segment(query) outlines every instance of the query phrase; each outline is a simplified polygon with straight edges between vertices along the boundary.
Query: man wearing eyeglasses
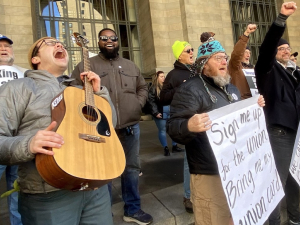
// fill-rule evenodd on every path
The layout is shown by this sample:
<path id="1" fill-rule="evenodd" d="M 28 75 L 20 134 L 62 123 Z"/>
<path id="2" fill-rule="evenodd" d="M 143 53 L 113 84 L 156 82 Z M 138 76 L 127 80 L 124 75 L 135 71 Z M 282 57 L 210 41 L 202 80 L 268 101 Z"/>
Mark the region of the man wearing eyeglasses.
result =
<path id="1" fill-rule="evenodd" d="M 227 70 L 227 63 L 229 58 L 221 44 L 209 34 L 199 47 L 196 62 L 197 74 L 193 74 L 192 78 L 179 86 L 175 93 L 170 107 L 171 117 L 167 123 L 167 131 L 171 138 L 185 145 L 188 162 L 191 175 L 191 199 L 194 211 L 195 225 L 233 225 L 233 222 L 228 204 L 223 190 L 216 160 L 207 136 L 205 132 L 211 128 L 211 122 L 206 112 L 225 106 L 240 100 L 240 94 L 237 88 L 230 83 L 230 76 Z M 258 102 L 263 107 L 264 101 L 261 97 Z"/>
<path id="2" fill-rule="evenodd" d="M 153 220 L 152 216 L 142 210 L 138 187 L 140 168 L 139 152 L 140 144 L 140 132 L 139 123 L 141 115 L 141 111 L 146 101 L 148 94 L 148 90 L 147 85 L 137 66 L 131 61 L 119 56 L 119 44 L 117 35 L 115 31 L 108 28 L 104 28 L 98 33 L 99 40 L 98 45 L 101 52 L 96 56 L 90 58 L 91 71 L 96 72 L 101 78 L 101 82 L 108 90 L 117 113 L 117 119 L 116 132 L 120 140 L 124 150 L 126 159 L 126 165 L 125 170 L 121 176 L 122 195 L 124 203 L 124 213 L 123 220 L 126 222 L 134 222 L 138 224 L 150 224 Z M 81 61 L 76 67 L 72 73 L 72 77 L 75 78 L 78 84 L 83 83 L 79 77 L 80 72 L 84 71 L 83 64 Z M 111 190 L 111 183 L 110 185 L 110 192 Z"/>
<path id="3" fill-rule="evenodd" d="M 83 191 L 79 190 L 75 191 L 58 189 L 50 185 L 39 175 L 35 163 L 35 158 L 36 154 L 54 155 L 53 151 L 47 150 L 50 148 L 60 148 L 64 143 L 64 137 L 53 131 L 57 125 L 56 121 L 51 122 L 51 102 L 69 85 L 71 81 L 68 76 L 63 75 L 68 66 L 69 60 L 68 54 L 64 45 L 53 37 L 43 37 L 35 42 L 30 48 L 28 54 L 28 62 L 32 70 L 25 72 L 25 78 L 11 81 L 6 83 L 0 87 L 0 163 L 7 165 L 19 164 L 18 179 L 18 185 L 20 189 L 19 198 L 19 211 L 21 215 L 23 225 L 53 225 L 62 224 L 66 225 L 83 224 L 113 224 L 110 200 L 108 189 L 106 185 L 94 190 L 87 189 Z M 92 71 L 80 73 L 81 79 L 85 76 L 91 81 L 94 93 L 106 99 L 111 104 L 113 115 L 113 124 L 116 124 L 116 115 L 107 90 L 101 83 L 99 76 Z"/>
<path id="4" fill-rule="evenodd" d="M 282 184 L 285 189 L 286 200 L 287 204 L 287 213 L 289 217 L 289 225 L 300 225 L 299 210 L 299 186 L 289 173 L 289 168 L 299 122 L 300 108 L 300 72 L 296 69 L 295 64 L 290 61 L 291 48 L 288 42 L 281 38 L 284 32 L 286 24 L 286 20 L 295 12 L 297 8 L 296 3 L 292 2 L 284 2 L 281 7 L 280 13 L 270 28 L 261 46 L 258 59 L 255 69 L 257 86 L 260 94 L 264 95 L 266 102 L 266 107 L 264 108 L 270 141 L 276 165 Z M 269 225 L 280 225 L 280 203 L 278 205 L 269 217 Z"/>
<path id="5" fill-rule="evenodd" d="M 0 34 L 0 86 L 7 82 L 24 77 L 23 73 L 27 70 L 17 66 L 13 64 L 14 60 L 13 41 L 4 35 Z M 18 193 L 13 193 L 8 196 L 8 204 L 10 216 L 10 221 L 11 225 L 21 225 L 21 217 L 18 211 Z M 8 166 L 4 165 L 0 165 L 0 178 L 5 171 L 6 177 L 7 190 L 13 189 L 13 182 L 17 179 L 18 167 L 17 165 Z"/>

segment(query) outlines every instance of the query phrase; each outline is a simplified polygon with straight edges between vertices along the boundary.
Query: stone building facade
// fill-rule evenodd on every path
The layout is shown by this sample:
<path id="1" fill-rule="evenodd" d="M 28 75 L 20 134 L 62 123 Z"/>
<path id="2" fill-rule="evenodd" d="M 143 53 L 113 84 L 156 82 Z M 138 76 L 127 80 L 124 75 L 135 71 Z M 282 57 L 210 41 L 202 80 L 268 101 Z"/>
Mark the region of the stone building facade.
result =
<path id="1" fill-rule="evenodd" d="M 174 59 L 171 47 L 175 40 L 184 40 L 189 42 L 195 49 L 194 55 L 196 56 L 198 47 L 200 43 L 200 33 L 207 31 L 211 31 L 215 33 L 217 38 L 222 44 L 229 55 L 234 47 L 234 38 L 231 16 L 231 10 L 229 0 L 212 0 L 208 2 L 203 0 L 134 0 L 136 7 L 136 12 L 138 24 L 140 49 L 141 71 L 145 77 L 153 75 L 156 71 L 161 70 L 167 72 L 173 67 Z M 37 32 L 37 23 L 38 17 L 35 6 L 37 0 L 16 0 L 10 1 L 0 0 L 0 10 L 1 14 L 0 29 L 0 33 L 6 35 L 14 41 L 15 63 L 21 67 L 29 68 L 27 61 L 27 52 L 30 46 L 39 36 Z M 300 31 L 298 27 L 300 24 L 300 9 L 288 20 L 285 36 L 289 41 L 294 51 L 300 51 Z M 282 2 L 277 1 L 277 13 L 280 9 Z M 300 4 L 300 0 L 295 0 L 296 3 Z"/>

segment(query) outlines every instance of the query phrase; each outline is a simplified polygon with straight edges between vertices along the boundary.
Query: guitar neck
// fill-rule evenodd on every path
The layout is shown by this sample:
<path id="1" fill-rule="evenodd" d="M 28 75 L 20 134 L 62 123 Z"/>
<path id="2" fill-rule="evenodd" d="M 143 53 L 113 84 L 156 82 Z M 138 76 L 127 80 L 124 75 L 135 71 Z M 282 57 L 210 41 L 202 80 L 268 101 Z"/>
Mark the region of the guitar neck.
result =
<path id="1" fill-rule="evenodd" d="M 95 105 L 93 89 L 91 81 L 88 81 L 87 77 L 85 75 L 84 89 L 85 87 L 85 101 L 86 105 L 92 106 L 94 107 Z M 84 72 L 86 72 L 90 71 L 91 68 L 90 67 L 89 54 L 88 49 L 83 47 L 83 56 L 84 68 Z"/>

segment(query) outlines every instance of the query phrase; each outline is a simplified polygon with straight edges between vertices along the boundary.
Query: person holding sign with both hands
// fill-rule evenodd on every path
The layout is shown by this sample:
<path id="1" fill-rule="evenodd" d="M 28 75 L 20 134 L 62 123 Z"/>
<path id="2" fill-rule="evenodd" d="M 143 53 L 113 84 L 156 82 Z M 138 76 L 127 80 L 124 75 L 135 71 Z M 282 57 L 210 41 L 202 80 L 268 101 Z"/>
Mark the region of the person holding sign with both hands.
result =
<path id="1" fill-rule="evenodd" d="M 197 66 L 197 74 L 193 77 L 184 83 L 177 89 L 170 107 L 171 116 L 167 123 L 167 132 L 174 141 L 185 145 L 189 167 L 191 175 L 191 200 L 193 205 L 195 221 L 195 225 L 224 225 L 233 224 L 233 222 L 230 211 L 221 183 L 221 179 L 218 170 L 217 163 L 206 133 L 211 127 L 211 122 L 207 112 L 230 104 L 239 101 L 241 98 L 239 91 L 234 85 L 230 84 L 230 76 L 227 71 L 227 64 L 228 58 L 222 45 L 212 37 L 207 38 L 199 48 L 196 62 Z M 260 95 L 258 102 L 260 106 L 264 106 L 264 99 Z"/>

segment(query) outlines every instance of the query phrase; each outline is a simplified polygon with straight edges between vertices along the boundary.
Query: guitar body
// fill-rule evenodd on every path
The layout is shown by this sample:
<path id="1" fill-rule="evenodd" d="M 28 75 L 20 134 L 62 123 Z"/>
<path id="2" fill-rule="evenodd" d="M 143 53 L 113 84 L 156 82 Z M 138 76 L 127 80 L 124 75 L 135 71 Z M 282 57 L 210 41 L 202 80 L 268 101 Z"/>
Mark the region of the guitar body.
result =
<path id="1" fill-rule="evenodd" d="M 112 124 L 111 108 L 108 102 L 104 98 L 94 95 L 95 107 L 91 107 L 85 104 L 85 91 L 74 87 L 68 87 L 53 100 L 51 105 L 52 109 L 52 121 L 58 122 L 56 132 L 64 137 L 64 143 L 60 149 L 52 148 L 55 154 L 52 156 L 41 154 L 37 154 L 36 159 L 36 165 L 39 172 L 43 179 L 49 184 L 57 188 L 74 190 L 93 189 L 101 186 L 107 183 L 112 179 L 121 175 L 125 167 L 125 157 L 123 149 Z"/>

